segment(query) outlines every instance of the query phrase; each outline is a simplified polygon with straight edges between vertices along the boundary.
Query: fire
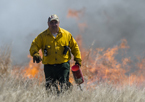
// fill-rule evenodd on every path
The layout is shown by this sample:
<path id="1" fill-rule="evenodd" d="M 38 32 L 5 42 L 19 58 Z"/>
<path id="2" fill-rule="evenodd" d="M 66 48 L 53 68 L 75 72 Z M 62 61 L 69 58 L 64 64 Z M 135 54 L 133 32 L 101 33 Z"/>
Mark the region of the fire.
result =
<path id="1" fill-rule="evenodd" d="M 131 71 L 133 70 L 130 64 L 134 62 L 130 58 L 123 58 L 121 59 L 123 60 L 119 61 L 115 58 L 120 50 L 124 51 L 128 49 L 130 47 L 127 44 L 127 43 L 126 39 L 122 39 L 121 43 L 112 48 L 108 48 L 107 50 L 100 49 L 96 49 L 95 53 L 90 57 L 88 61 L 89 65 L 85 66 L 82 66 L 83 73 L 88 77 L 87 79 L 89 84 L 92 83 L 105 81 L 105 82 L 113 84 L 117 84 L 122 85 L 127 84 L 131 85 L 135 83 L 135 84 L 140 85 L 138 84 L 143 83 L 145 82 L 144 79 L 145 77 L 143 76 L 145 71 L 143 70 L 145 65 L 145 63 L 144 65 L 145 59 L 140 59 L 142 60 L 138 62 L 140 63 L 135 63 L 136 65 L 136 71 L 132 73 Z M 86 54 L 82 54 L 83 58 L 85 58 L 84 55 Z M 86 69 L 89 70 L 87 73 Z M 96 58 L 92 58 L 95 56 L 96 56 Z M 120 56 L 123 56 L 121 53 Z M 129 73 L 129 75 L 126 74 Z M 82 62 L 85 63 L 87 62 Z"/>
<path id="2" fill-rule="evenodd" d="M 24 75 L 25 77 L 32 78 L 36 77 L 37 73 L 38 74 L 41 67 L 41 63 L 37 64 L 35 63 L 34 65 L 32 57 L 29 55 L 28 54 L 28 58 L 30 58 L 31 59 L 27 68 L 26 66 L 24 70 L 23 70 L 25 74 Z"/>
<path id="3" fill-rule="evenodd" d="M 96 48 L 94 51 L 91 47 L 89 50 L 86 50 L 83 46 L 82 36 L 80 35 L 79 34 L 76 38 L 76 40 L 79 46 L 81 52 L 82 58 L 82 64 L 81 69 L 85 79 L 85 82 L 89 85 L 98 85 L 95 83 L 100 82 L 105 82 L 109 84 L 125 85 L 130 84 L 128 85 L 132 85 L 135 83 L 136 85 L 140 85 L 144 83 L 145 75 L 144 77 L 145 69 L 144 71 L 145 65 L 145 58 L 137 57 L 137 61 L 135 62 L 131 60 L 131 57 L 127 57 L 126 55 L 129 48 L 129 46 L 126 39 L 122 39 L 118 44 L 111 48 L 106 49 L 104 48 Z M 29 56 L 30 60 L 31 59 L 28 66 L 24 68 L 23 73 L 24 73 L 24 77 L 31 78 L 38 78 L 39 73 L 43 71 L 43 70 L 41 67 L 42 64 L 34 64 L 32 59 L 33 58 Z M 80 10 L 73 10 L 69 9 L 67 17 L 74 17 L 78 19 L 83 15 L 84 11 L 84 9 Z M 81 24 L 79 23 L 80 32 L 84 31 L 84 30 L 87 26 L 86 22 Z M 70 82 L 73 83 L 74 83 L 74 81 L 72 73 L 70 75 Z M 70 66 L 74 65 L 73 57 L 71 61 L 70 60 L 71 65 Z M 44 74 L 43 76 L 41 75 L 40 77 L 41 81 L 44 77 Z"/>
<path id="4" fill-rule="evenodd" d="M 85 12 L 85 8 L 83 8 L 79 10 L 75 10 L 69 9 L 67 14 L 67 18 L 76 18 L 78 20 L 81 18 L 83 18 Z M 80 33 L 83 33 L 88 26 L 87 23 L 84 22 L 82 23 L 79 22 L 78 25 L 79 30 L 80 28 Z"/>
<path id="5" fill-rule="evenodd" d="M 85 23 L 79 23 L 78 26 L 82 34 L 84 32 L 87 27 L 87 24 Z"/>
<path id="6" fill-rule="evenodd" d="M 114 48 L 109 48 L 105 50 L 104 48 L 96 48 L 96 50 L 92 50 L 91 48 L 88 50 L 86 50 L 83 46 L 81 34 L 76 37 L 82 56 L 82 64 L 81 69 L 86 82 L 87 82 L 88 85 L 96 86 L 97 84 L 95 83 L 100 82 L 107 82 L 108 84 L 127 85 L 127 84 L 132 85 L 135 83 L 136 85 L 140 85 L 144 83 L 145 82 L 144 79 L 145 79 L 144 75 L 145 71 L 144 70 L 145 62 L 145 58 L 141 59 L 140 57 L 137 57 L 138 61 L 134 62 L 130 59 L 132 58 L 123 57 L 118 61 L 116 58 L 117 55 L 124 56 L 122 55 L 127 53 L 120 54 L 119 52 L 126 51 L 129 47 L 127 43 L 126 39 L 122 39 L 120 44 L 113 47 Z M 39 74 L 43 72 L 42 63 L 36 64 L 37 63 L 33 63 L 33 61 L 32 57 L 28 56 L 31 59 L 27 67 L 25 67 L 22 71 L 24 75 L 25 78 L 31 78 L 29 79 L 35 78 L 39 79 L 41 83 L 44 79 L 44 75 L 41 75 Z M 72 73 L 70 73 L 70 77 L 69 81 L 72 83 L 74 83 L 74 81 Z M 72 58 L 70 67 L 71 66 L 75 65 L 74 64 L 73 58 Z M 132 63 L 134 63 L 136 67 L 134 68 L 136 69 L 132 69 Z M 132 70 L 135 70 L 133 73 Z"/>
<path id="7" fill-rule="evenodd" d="M 77 35 L 76 39 L 79 45 L 79 47 L 81 51 L 82 57 L 82 66 L 81 68 L 88 84 L 92 84 L 98 82 L 105 82 L 113 84 L 118 84 L 122 85 L 127 84 L 131 85 L 135 83 L 139 84 L 145 82 L 144 79 L 145 77 L 143 76 L 145 72 L 143 69 L 144 69 L 145 63 L 145 59 L 142 59 L 138 58 L 138 61 L 134 62 L 131 59 L 131 57 L 126 57 L 127 51 L 129 48 L 128 44 L 126 39 L 122 39 L 118 44 L 111 48 L 106 49 L 106 50 L 103 48 L 96 48 L 96 50 L 92 50 L 92 48 L 91 48 L 88 50 L 87 51 L 84 47 L 83 49 L 83 44 L 81 35 Z M 79 20 L 80 16 L 80 14 L 82 14 L 84 15 L 81 10 L 75 11 L 77 10 L 70 10 L 70 8 L 67 17 L 74 17 L 78 19 L 76 20 Z M 80 34 L 81 32 L 82 34 L 87 27 L 87 23 L 80 23 L 78 22 L 78 26 L 80 30 Z M 108 19 L 108 20 L 112 19 L 106 14 L 108 13 L 104 12 Z M 132 71 L 132 70 L 137 70 L 133 72 Z M 83 17 L 82 15 L 81 17 Z"/>
<path id="8" fill-rule="evenodd" d="M 81 19 L 79 18 L 82 17 L 84 13 L 85 9 L 85 8 L 80 9 L 82 10 L 75 10 L 69 9 L 68 12 L 67 17 L 70 18 L 68 17 L 73 17 L 77 19 Z"/>
<path id="9" fill-rule="evenodd" d="M 41 67 L 42 65 L 41 61 L 40 63 L 33 63 L 33 58 L 29 55 L 28 54 L 28 58 L 30 58 L 30 62 L 29 62 L 28 66 L 27 66 L 23 69 L 21 73 L 23 73 L 23 77 L 26 78 L 30 78 L 31 79 L 35 78 L 39 79 L 40 82 L 43 81 L 44 78 L 43 77 L 45 76 L 40 74 L 44 71 L 43 70 Z M 42 54 L 40 50 L 39 52 L 42 57 Z"/>

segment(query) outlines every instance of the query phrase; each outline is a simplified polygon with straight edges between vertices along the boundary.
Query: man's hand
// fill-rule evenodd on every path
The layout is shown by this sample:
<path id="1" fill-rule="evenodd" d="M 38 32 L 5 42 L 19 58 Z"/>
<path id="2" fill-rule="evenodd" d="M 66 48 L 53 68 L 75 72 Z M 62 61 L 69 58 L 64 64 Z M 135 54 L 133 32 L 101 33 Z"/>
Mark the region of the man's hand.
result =
<path id="1" fill-rule="evenodd" d="M 81 68 L 81 62 L 78 62 L 76 61 L 75 65 L 79 65 Z"/>
<path id="2" fill-rule="evenodd" d="M 35 53 L 33 56 L 33 62 L 34 64 L 36 60 L 36 63 L 38 63 L 42 60 L 40 55 L 38 54 L 40 53 Z"/>
<path id="3" fill-rule="evenodd" d="M 75 58 L 74 61 L 76 61 L 75 65 L 79 65 L 81 68 L 81 62 L 82 60 L 78 58 Z"/>

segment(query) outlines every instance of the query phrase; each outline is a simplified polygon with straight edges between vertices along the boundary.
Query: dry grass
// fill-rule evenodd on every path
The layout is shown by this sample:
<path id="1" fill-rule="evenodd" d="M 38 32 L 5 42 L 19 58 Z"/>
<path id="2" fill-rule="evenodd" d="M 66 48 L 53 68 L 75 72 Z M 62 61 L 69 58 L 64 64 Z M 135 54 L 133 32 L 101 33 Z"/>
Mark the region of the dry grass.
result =
<path id="1" fill-rule="evenodd" d="M 63 94 L 60 94 L 60 96 L 57 96 L 57 94 L 53 93 L 54 94 L 50 93 L 48 94 L 45 89 L 44 84 L 45 83 L 38 84 L 37 80 L 29 80 L 31 79 L 26 80 L 22 78 L 17 78 L 13 76 L 9 75 L 5 77 L 2 79 L 1 77 L 0 86 L 0 102 L 145 102 L 145 91 L 144 89 L 142 90 L 136 87 L 131 86 L 127 86 L 123 88 L 117 89 L 114 86 L 102 84 L 101 83 L 97 85 L 94 89 L 85 89 L 85 86 L 81 92 L 80 89 L 76 86 L 75 85 L 72 91 L 73 92 L 70 92 L 68 91 Z"/>
<path id="2" fill-rule="evenodd" d="M 0 52 L 0 75 L 7 74 L 9 69 L 10 69 L 11 65 L 11 61 L 10 57 L 11 55 L 11 51 L 9 46 L 5 46 L 7 47 L 1 47 Z"/>
<path id="3" fill-rule="evenodd" d="M 135 86 L 123 86 L 119 88 L 114 87 L 116 86 L 106 84 L 104 83 L 98 83 L 94 89 L 94 87 L 92 88 L 86 89 L 87 85 L 83 85 L 83 91 L 80 91 L 80 90 L 75 84 L 72 91 L 71 92 L 67 91 L 65 93 L 58 95 L 54 93 L 50 93 L 46 92 L 44 85 L 44 82 L 40 83 L 39 82 L 37 79 L 24 79 L 23 76 L 19 75 L 18 72 L 16 73 L 13 72 L 11 64 L 10 55 L 10 50 L 8 49 L 4 51 L 0 51 L 0 97 L 0 102 L 145 102 L 145 88 L 139 88 Z"/>

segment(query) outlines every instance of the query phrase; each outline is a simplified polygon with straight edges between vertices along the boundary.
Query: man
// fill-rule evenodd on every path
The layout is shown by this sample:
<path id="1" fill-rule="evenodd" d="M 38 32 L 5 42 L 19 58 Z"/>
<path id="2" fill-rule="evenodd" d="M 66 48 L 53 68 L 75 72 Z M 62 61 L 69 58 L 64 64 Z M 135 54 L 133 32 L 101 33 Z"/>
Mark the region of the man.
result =
<path id="1" fill-rule="evenodd" d="M 77 65 L 81 66 L 81 56 L 79 48 L 77 43 L 73 37 L 72 37 L 71 33 L 59 27 L 59 23 L 60 23 L 58 16 L 54 14 L 55 15 L 51 15 L 48 19 L 48 29 L 47 29 L 38 35 L 33 41 L 30 48 L 30 55 L 33 56 L 33 62 L 39 63 L 41 60 L 41 58 L 38 52 L 41 48 L 43 55 L 42 62 L 44 65 L 44 70 L 46 82 L 46 89 L 50 88 L 52 85 L 56 87 L 58 90 L 56 83 L 54 83 L 58 80 L 62 90 L 63 85 L 65 85 L 66 84 L 69 88 L 70 82 L 69 84 L 69 79 L 70 65 L 69 61 L 71 58 L 71 53 L 73 54 L 74 58 L 75 64 L 79 64 Z"/>

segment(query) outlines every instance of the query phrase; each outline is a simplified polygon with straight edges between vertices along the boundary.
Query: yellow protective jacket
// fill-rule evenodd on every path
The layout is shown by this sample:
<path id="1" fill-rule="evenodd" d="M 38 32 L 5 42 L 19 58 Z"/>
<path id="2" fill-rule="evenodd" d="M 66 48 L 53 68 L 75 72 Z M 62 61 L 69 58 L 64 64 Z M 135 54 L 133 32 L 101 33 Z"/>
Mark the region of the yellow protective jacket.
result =
<path id="1" fill-rule="evenodd" d="M 42 63 L 45 64 L 59 64 L 69 61 L 71 58 L 71 53 L 73 54 L 75 62 L 76 61 L 81 62 L 81 56 L 79 48 L 77 43 L 70 33 L 64 29 L 60 28 L 59 27 L 59 32 L 57 36 L 56 37 L 56 38 L 53 36 L 49 30 L 49 28 L 47 29 L 41 33 L 34 39 L 32 43 L 29 52 L 30 50 L 30 55 L 33 56 L 33 54 L 38 52 L 41 48 L 43 54 Z M 66 55 L 63 54 L 64 48 L 64 46 L 69 46 L 70 50 L 67 51 Z M 47 50 L 47 56 L 44 56 L 44 51 L 45 47 Z"/>

